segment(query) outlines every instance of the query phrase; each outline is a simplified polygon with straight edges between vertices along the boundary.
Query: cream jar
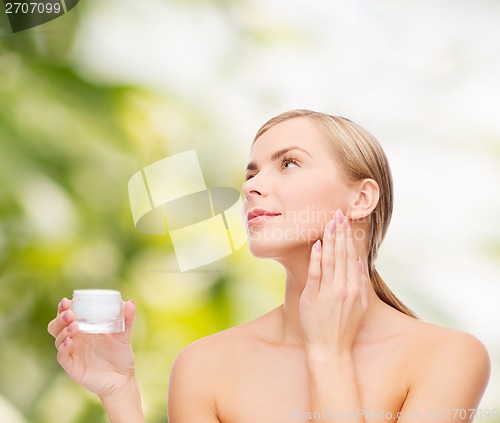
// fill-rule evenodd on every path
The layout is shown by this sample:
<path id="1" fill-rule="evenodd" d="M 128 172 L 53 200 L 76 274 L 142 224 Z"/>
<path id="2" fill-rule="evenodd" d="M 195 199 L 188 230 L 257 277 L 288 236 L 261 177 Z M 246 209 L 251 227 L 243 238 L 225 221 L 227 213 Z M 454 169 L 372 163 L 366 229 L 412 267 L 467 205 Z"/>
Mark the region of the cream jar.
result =
<path id="1" fill-rule="evenodd" d="M 79 331 L 83 333 L 108 333 L 123 332 L 125 328 L 124 317 L 124 304 L 119 291 L 98 289 L 83 289 L 81 290 L 74 290 L 71 307 L 74 314 L 74 320 L 78 325 Z"/>

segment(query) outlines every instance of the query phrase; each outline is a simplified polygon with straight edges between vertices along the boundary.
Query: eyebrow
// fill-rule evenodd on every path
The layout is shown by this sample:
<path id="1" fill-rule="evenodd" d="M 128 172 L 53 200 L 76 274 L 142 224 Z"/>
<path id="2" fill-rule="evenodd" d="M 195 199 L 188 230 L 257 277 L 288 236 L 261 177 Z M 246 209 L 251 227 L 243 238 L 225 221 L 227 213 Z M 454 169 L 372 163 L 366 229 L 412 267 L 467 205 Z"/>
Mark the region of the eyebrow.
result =
<path id="1" fill-rule="evenodd" d="M 275 152 L 271 155 L 271 161 L 274 161 L 278 159 L 290 151 L 296 149 L 301 151 L 312 157 L 310 153 L 304 149 L 300 147 L 296 146 L 292 146 L 290 147 L 286 147 Z M 250 162 L 248 165 L 246 170 L 257 170 L 258 168 L 255 162 Z"/>

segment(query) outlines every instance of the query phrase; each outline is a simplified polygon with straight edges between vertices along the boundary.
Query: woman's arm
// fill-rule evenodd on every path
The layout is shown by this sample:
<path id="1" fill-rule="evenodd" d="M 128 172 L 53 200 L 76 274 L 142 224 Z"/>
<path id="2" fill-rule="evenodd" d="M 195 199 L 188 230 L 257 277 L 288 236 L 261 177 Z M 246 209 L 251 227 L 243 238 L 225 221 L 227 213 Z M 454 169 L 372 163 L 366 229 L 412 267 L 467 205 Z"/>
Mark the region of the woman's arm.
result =
<path id="1" fill-rule="evenodd" d="M 131 330 L 135 314 L 135 305 L 131 300 L 125 304 L 125 332 L 110 334 L 92 334 L 80 333 L 72 311 L 70 307 L 71 302 L 67 299 L 62 299 L 59 305 L 57 317 L 48 324 L 48 331 L 55 339 L 55 345 L 58 350 L 57 360 L 70 377 L 76 382 L 95 394 L 100 398 L 111 423 L 144 423 L 145 419 L 142 410 L 140 396 L 135 377 L 134 364 L 134 357 L 130 341 Z"/>
<path id="2" fill-rule="evenodd" d="M 309 374 L 310 412 L 318 412 L 328 409 L 336 411 L 338 416 L 344 414 L 343 420 L 364 422 L 364 417 L 353 412 L 362 408 L 359 390 L 352 355 L 352 347 L 367 306 L 367 279 L 362 272 L 362 266 L 356 253 L 348 220 L 342 217 L 341 213 L 337 212 L 334 219 L 326 225 L 323 237 L 323 245 L 318 240 L 312 249 L 307 283 L 301 298 L 301 321 L 305 337 L 307 362 Z"/>
<path id="3" fill-rule="evenodd" d="M 106 413 L 111 423 L 145 423 L 146 421 L 143 413 L 140 394 L 134 374 L 127 384 L 120 388 L 120 390 L 114 392 L 100 397 L 102 403 Z"/>
<path id="4" fill-rule="evenodd" d="M 353 422 L 364 422 L 364 416 L 358 415 L 357 410 L 361 410 L 362 406 L 352 358 L 348 355 L 343 357 L 331 355 L 327 358 L 315 356 L 313 358 L 314 353 L 308 353 L 309 388 L 310 398 L 310 406 L 312 412 L 322 412 L 322 410 L 331 410 L 335 411 L 335 415 L 344 416 L 339 420 Z M 329 418 L 329 421 L 336 421 Z"/>

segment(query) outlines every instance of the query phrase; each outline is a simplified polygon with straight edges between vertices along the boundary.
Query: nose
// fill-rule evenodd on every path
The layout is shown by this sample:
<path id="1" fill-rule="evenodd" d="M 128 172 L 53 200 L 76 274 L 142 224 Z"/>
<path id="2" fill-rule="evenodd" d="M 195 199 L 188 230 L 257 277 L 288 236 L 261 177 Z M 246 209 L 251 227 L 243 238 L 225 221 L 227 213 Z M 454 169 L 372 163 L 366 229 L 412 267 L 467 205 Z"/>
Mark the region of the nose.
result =
<path id="1" fill-rule="evenodd" d="M 263 184 L 263 178 L 257 174 L 245 182 L 242 187 L 242 190 L 247 200 L 253 197 L 266 196 L 268 195 L 268 191 Z"/>

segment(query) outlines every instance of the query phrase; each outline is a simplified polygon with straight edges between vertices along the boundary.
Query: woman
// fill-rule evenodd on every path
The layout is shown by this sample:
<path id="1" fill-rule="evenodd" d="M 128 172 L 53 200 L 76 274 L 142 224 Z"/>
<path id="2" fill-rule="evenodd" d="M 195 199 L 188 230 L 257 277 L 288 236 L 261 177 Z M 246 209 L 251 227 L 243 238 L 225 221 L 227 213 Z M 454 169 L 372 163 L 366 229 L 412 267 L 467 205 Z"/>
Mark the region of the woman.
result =
<path id="1" fill-rule="evenodd" d="M 471 335 L 422 322 L 391 293 L 376 271 L 374 261 L 391 219 L 393 200 L 392 179 L 386 157 L 377 141 L 360 127 L 346 119 L 304 110 L 295 110 L 273 118 L 260 129 L 253 143 L 244 190 L 249 246 L 254 256 L 276 259 L 287 271 L 284 305 L 255 320 L 197 341 L 182 351 L 175 361 L 170 378 L 168 410 L 170 423 L 227 422 L 281 422 L 316 420 L 341 421 L 409 420 L 416 421 L 472 420 L 489 378 L 489 358 L 484 346 Z M 56 339 L 59 362 L 74 380 L 99 396 L 111 422 L 144 422 L 134 373 L 134 362 L 130 339 L 135 307 L 131 300 L 126 305 L 126 331 L 121 334 L 94 336 L 79 334 L 66 298 L 60 303 L 57 317 L 49 324 L 49 331 Z"/>

